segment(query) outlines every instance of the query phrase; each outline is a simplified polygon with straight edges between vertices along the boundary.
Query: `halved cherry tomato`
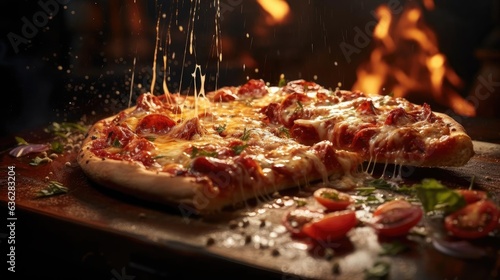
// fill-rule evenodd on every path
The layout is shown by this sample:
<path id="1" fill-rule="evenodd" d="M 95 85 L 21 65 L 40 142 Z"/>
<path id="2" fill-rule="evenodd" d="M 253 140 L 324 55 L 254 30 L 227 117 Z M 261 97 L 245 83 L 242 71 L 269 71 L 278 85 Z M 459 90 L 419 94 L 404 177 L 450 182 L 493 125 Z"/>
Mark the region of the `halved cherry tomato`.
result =
<path id="1" fill-rule="evenodd" d="M 357 223 L 357 219 L 354 211 L 350 210 L 343 210 L 325 214 L 323 218 L 319 220 L 314 220 L 308 223 L 303 226 L 302 231 L 304 233 L 308 236 L 318 241 L 328 241 L 340 239 L 346 236 L 346 235 Z"/>
<path id="2" fill-rule="evenodd" d="M 316 219 L 320 219 L 324 217 L 323 213 L 305 208 L 296 208 L 289 211 L 284 215 L 283 219 L 283 223 L 287 230 L 297 237 L 305 237 L 306 235 L 302 230 L 304 225 Z"/>
<path id="3" fill-rule="evenodd" d="M 472 239 L 486 236 L 498 226 L 500 214 L 499 208 L 490 200 L 479 200 L 479 201 L 469 204 L 457 211 L 445 217 L 445 227 L 451 235 L 461 238 Z"/>
<path id="4" fill-rule="evenodd" d="M 479 190 L 459 189 L 454 190 L 459 193 L 459 194 L 463 196 L 467 204 L 470 204 L 476 202 L 480 200 L 486 199 L 489 197 L 488 196 L 487 192 Z"/>
<path id="5" fill-rule="evenodd" d="M 372 220 L 369 224 L 376 230 L 378 234 L 386 236 L 399 236 L 407 234 L 411 228 L 418 224 L 423 215 L 423 211 L 420 206 L 413 205 L 407 201 L 401 199 L 387 202 L 381 205 L 374 211 Z"/>
<path id="6" fill-rule="evenodd" d="M 330 211 L 344 210 L 350 205 L 354 202 L 354 201 L 350 195 L 331 188 L 320 188 L 315 191 L 313 195 L 316 200 Z"/>

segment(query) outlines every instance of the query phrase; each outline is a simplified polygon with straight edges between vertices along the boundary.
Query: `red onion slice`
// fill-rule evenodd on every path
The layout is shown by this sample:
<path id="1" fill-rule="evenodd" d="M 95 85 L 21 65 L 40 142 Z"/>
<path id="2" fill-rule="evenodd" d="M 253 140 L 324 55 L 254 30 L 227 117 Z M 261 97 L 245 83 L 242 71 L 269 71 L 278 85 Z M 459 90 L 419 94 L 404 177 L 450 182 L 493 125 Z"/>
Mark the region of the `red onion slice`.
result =
<path id="1" fill-rule="evenodd" d="M 38 153 L 46 151 L 50 148 L 48 144 L 29 144 L 27 145 L 21 145 L 13 149 L 9 152 L 9 155 L 16 157 L 21 157 L 28 154 L 33 153 Z"/>

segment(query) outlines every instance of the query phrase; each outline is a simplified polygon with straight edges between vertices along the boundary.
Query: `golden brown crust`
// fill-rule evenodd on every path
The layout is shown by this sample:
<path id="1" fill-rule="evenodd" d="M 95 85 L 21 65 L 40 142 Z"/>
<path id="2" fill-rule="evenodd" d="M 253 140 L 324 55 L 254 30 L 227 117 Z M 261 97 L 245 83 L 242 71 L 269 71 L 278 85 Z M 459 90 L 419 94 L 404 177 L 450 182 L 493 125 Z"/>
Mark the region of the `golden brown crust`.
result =
<path id="1" fill-rule="evenodd" d="M 197 214 L 214 212 L 219 211 L 225 207 L 241 203 L 253 198 L 258 199 L 284 189 L 308 183 L 304 180 L 291 182 L 285 179 L 271 185 L 255 186 L 251 189 L 236 186 L 232 186 L 234 191 L 227 195 L 219 195 L 218 189 L 211 184 L 206 178 L 199 178 L 188 176 L 174 176 L 167 173 L 147 170 L 142 164 L 136 162 L 97 158 L 84 146 L 78 157 L 78 162 L 86 175 L 98 184 L 138 198 L 170 205 L 183 211 L 190 210 Z M 311 181 L 319 179 L 310 177 Z"/>
<path id="2" fill-rule="evenodd" d="M 442 137 L 436 142 L 434 147 L 430 147 L 430 152 L 421 166 L 431 167 L 448 166 L 462 166 L 466 164 L 474 154 L 474 152 L 472 140 L 466 131 L 464 127 L 455 120 L 446 114 L 435 112 L 438 117 L 441 117 L 448 126 L 450 130 L 450 135 Z"/>

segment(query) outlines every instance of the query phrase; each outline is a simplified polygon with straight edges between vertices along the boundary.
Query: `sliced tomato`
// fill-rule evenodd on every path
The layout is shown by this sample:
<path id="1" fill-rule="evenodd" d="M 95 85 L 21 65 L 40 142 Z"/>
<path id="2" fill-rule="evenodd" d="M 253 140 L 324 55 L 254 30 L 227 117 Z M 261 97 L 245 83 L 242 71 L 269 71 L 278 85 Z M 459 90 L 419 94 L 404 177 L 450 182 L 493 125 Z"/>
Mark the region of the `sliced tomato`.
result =
<path id="1" fill-rule="evenodd" d="M 445 227 L 451 235 L 461 238 L 471 239 L 485 237 L 497 227 L 499 222 L 500 212 L 499 208 L 490 200 L 479 200 L 479 201 L 469 204 L 457 211 L 445 217 Z"/>
<path id="2" fill-rule="evenodd" d="M 335 189 L 331 188 L 320 188 L 315 191 L 313 195 L 315 199 L 329 211 L 335 211 L 344 210 L 355 201 L 353 199 L 349 194 L 341 192 Z"/>
<path id="3" fill-rule="evenodd" d="M 308 236 L 318 241 L 326 241 L 337 240 L 345 237 L 348 232 L 357 224 L 357 219 L 354 211 L 350 210 L 343 210 L 325 214 L 323 218 L 318 220 L 314 220 L 308 223 L 303 226 L 302 231 L 304 233 Z"/>
<path id="4" fill-rule="evenodd" d="M 407 234 L 410 230 L 412 228 L 419 223 L 423 215 L 423 210 L 418 206 L 412 204 L 405 200 L 400 199 L 387 202 L 381 205 L 374 211 L 372 219 L 369 224 L 376 230 L 378 234 L 386 236 L 401 236 Z"/>
<path id="5" fill-rule="evenodd" d="M 316 219 L 320 219 L 324 217 L 324 214 L 320 212 L 311 210 L 303 207 L 295 208 L 289 211 L 284 215 L 283 220 L 283 224 L 287 229 L 293 235 L 297 237 L 305 237 L 306 235 L 302 230 L 304 225 Z"/>
<path id="6" fill-rule="evenodd" d="M 489 197 L 488 196 L 487 192 L 479 190 L 459 189 L 454 190 L 459 193 L 459 194 L 463 196 L 467 204 L 470 204 L 476 202 L 480 200 L 486 199 Z"/>

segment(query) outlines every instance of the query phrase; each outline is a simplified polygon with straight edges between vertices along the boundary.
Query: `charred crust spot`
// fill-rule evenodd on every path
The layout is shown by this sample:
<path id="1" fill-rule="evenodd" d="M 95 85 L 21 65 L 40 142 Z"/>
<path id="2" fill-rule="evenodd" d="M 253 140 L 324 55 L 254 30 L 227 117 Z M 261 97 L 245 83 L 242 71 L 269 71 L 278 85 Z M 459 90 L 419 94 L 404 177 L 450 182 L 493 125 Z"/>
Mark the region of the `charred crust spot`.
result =
<path id="1" fill-rule="evenodd" d="M 88 164 L 89 162 L 89 160 L 88 160 L 84 163 Z"/>
<path id="2" fill-rule="evenodd" d="M 106 158 L 101 158 L 102 161 L 106 160 L 104 159 Z"/>
<path id="3" fill-rule="evenodd" d="M 98 137 L 94 135 L 92 136 L 91 137 L 92 140 L 96 140 Z"/>

